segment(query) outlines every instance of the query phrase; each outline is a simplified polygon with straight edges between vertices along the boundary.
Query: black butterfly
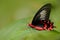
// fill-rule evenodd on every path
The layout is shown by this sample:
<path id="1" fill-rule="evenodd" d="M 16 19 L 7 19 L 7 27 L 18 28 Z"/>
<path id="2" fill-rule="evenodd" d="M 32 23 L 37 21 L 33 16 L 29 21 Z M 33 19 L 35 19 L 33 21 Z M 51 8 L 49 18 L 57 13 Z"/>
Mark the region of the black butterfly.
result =
<path id="1" fill-rule="evenodd" d="M 49 3 L 45 5 L 41 8 L 39 10 L 34 17 L 31 24 L 28 25 L 31 26 L 33 28 L 34 28 L 38 30 L 44 30 L 49 29 L 47 30 L 52 30 L 53 27 L 54 29 L 53 23 L 49 20 L 51 9 L 52 5 Z"/>

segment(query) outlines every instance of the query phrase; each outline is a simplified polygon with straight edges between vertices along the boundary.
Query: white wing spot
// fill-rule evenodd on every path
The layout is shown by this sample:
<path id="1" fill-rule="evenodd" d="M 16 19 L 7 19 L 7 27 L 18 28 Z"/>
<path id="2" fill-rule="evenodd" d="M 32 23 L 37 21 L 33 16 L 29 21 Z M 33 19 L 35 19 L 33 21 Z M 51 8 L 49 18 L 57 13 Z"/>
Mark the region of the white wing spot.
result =
<path id="1" fill-rule="evenodd" d="M 46 14 L 46 10 L 44 10 L 40 12 L 40 16 L 41 20 L 45 20 L 45 17 L 47 13 Z"/>

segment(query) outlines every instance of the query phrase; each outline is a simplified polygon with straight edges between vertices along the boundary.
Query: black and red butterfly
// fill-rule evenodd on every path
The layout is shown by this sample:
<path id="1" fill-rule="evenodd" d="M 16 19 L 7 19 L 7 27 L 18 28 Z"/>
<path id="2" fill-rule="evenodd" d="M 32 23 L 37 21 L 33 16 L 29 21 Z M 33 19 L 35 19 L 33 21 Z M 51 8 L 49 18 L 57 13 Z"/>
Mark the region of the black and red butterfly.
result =
<path id="1" fill-rule="evenodd" d="M 36 29 L 37 30 L 53 30 L 54 26 L 53 27 L 53 22 L 51 22 L 49 18 L 50 16 L 51 8 L 51 4 L 49 3 L 45 5 L 41 8 L 39 10 L 34 17 L 31 24 L 29 24 L 29 26 Z"/>

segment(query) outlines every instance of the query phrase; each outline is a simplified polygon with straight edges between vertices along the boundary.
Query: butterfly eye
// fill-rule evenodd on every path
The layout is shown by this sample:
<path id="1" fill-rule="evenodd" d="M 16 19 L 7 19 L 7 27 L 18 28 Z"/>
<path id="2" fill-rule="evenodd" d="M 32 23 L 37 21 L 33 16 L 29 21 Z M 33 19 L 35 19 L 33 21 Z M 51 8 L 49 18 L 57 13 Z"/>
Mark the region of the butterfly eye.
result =
<path id="1" fill-rule="evenodd" d="M 44 29 L 52 30 L 54 27 L 52 23 L 49 18 L 50 16 L 51 8 L 51 4 L 49 3 L 45 5 L 40 8 L 34 17 L 31 24 L 29 24 L 29 26 L 38 30 L 46 30 Z"/>

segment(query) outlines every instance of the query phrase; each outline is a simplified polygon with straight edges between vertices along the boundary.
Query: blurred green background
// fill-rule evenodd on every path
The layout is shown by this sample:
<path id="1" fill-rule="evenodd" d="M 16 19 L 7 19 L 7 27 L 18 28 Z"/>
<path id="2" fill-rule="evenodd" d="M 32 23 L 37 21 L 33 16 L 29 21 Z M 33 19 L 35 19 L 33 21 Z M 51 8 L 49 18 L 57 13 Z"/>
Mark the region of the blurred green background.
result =
<path id="1" fill-rule="evenodd" d="M 0 40 L 60 40 L 60 0 L 0 0 Z M 54 22 L 55 27 L 56 25 L 55 31 L 50 31 L 44 30 L 46 31 L 38 31 L 29 27 L 28 25 L 32 20 L 37 11 L 44 5 L 48 3 L 51 3 L 52 5 L 51 13 L 50 18 L 52 22 Z"/>

